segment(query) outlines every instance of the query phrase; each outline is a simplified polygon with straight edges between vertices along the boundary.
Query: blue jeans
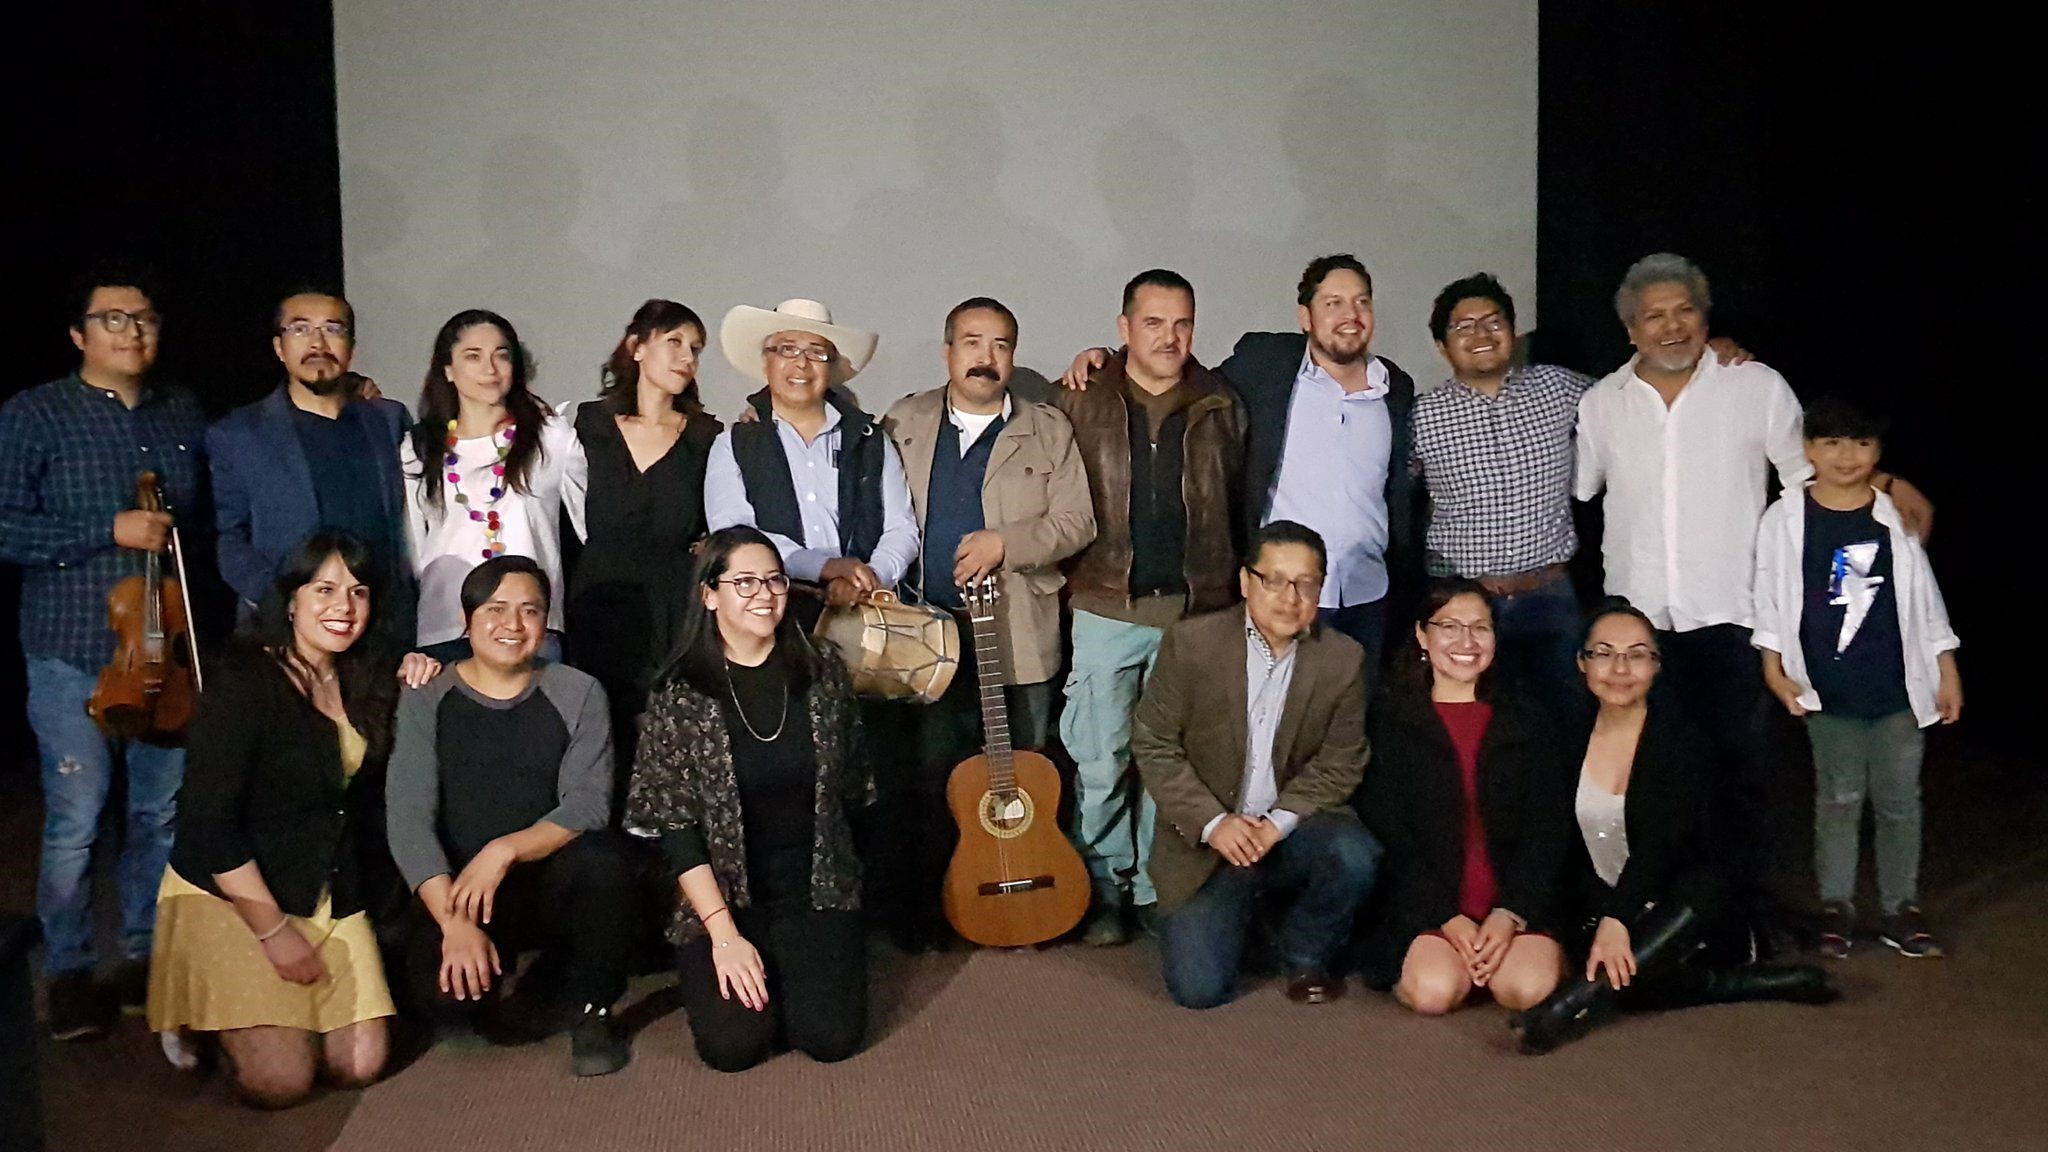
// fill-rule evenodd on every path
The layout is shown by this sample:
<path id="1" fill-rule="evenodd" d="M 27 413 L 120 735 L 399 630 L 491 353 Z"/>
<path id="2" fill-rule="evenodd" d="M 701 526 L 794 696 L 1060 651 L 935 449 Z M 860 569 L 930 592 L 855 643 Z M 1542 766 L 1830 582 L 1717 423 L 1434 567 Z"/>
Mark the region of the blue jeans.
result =
<path id="1" fill-rule="evenodd" d="M 97 677 L 60 660 L 33 657 L 27 660 L 28 713 L 40 750 L 45 813 L 37 907 L 45 941 L 45 969 L 50 975 L 90 970 L 95 962 L 93 919 L 91 910 L 92 850 L 119 758 L 127 772 L 127 811 L 119 867 L 123 953 L 127 959 L 146 959 L 151 948 L 157 892 L 169 860 L 177 796 L 184 774 L 184 751 L 111 738 L 86 714 L 85 705 L 95 689 Z"/>
<path id="2" fill-rule="evenodd" d="M 1368 603 L 1348 605 L 1337 608 L 1318 608 L 1318 622 L 1354 639 L 1365 648 L 1368 684 L 1376 686 L 1385 636 L 1385 597 Z"/>
<path id="3" fill-rule="evenodd" d="M 1063 745 L 1076 762 L 1075 797 L 1076 845 L 1090 870 L 1097 903 L 1115 906 L 1128 883 L 1134 905 L 1154 904 L 1157 897 L 1146 868 L 1156 821 L 1156 805 L 1142 787 L 1130 755 L 1131 718 L 1163 639 L 1163 630 L 1074 610 L 1072 625 L 1072 659 L 1059 726 Z"/>
<path id="4" fill-rule="evenodd" d="M 1276 949 L 1288 973 L 1326 972 L 1351 933 L 1356 910 L 1372 890 L 1383 850 L 1350 810 L 1330 810 L 1308 816 L 1260 862 L 1247 868 L 1221 863 L 1191 899 L 1165 919 L 1161 931 L 1162 968 L 1169 995 L 1181 1006 L 1198 1009 L 1219 1006 L 1233 998 L 1256 898 L 1269 890 L 1294 894 L 1280 925 Z"/>
<path id="5" fill-rule="evenodd" d="M 1503 683 L 1520 691 L 1529 701 L 1554 711 L 1582 698 L 1586 692 L 1575 659 L 1583 619 L 1577 596 L 1568 577 L 1547 585 L 1493 600 L 1494 621 L 1498 639 L 1497 674 Z"/>

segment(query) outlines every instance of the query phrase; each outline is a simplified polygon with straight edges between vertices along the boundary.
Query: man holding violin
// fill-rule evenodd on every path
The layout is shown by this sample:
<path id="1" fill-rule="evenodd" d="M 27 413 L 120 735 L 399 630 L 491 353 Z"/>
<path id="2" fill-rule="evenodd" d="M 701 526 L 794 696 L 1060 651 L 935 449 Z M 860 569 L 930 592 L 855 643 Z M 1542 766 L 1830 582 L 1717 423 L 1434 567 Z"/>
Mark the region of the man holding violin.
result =
<path id="1" fill-rule="evenodd" d="M 159 743 L 111 738 L 86 712 L 101 669 L 116 652 L 117 638 L 109 623 L 109 595 L 120 581 L 143 572 L 145 555 L 165 550 L 175 522 L 194 532 L 201 524 L 204 417 L 191 393 L 147 379 L 157 357 L 162 322 L 144 274 L 107 268 L 80 280 L 69 335 L 82 356 L 76 372 L 19 394 L 0 408 L 0 560 L 22 568 L 21 638 L 27 666 L 29 719 L 38 739 L 46 810 L 37 901 L 50 980 L 50 1033 L 57 1039 L 88 1039 L 107 1030 L 106 1000 L 95 980 L 90 856 L 117 763 L 125 766 L 127 807 L 119 869 L 123 958 L 111 981 L 124 1007 L 142 1008 L 158 888 L 167 861 L 185 756 L 166 733 Z M 138 477 L 155 473 L 166 511 L 136 510 Z"/>

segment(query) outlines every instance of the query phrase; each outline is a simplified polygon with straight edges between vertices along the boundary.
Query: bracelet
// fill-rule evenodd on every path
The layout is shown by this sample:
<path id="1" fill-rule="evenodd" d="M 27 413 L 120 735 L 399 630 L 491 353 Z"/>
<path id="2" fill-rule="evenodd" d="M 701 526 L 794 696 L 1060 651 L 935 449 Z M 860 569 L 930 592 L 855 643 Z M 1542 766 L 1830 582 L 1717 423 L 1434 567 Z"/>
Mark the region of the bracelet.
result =
<path id="1" fill-rule="evenodd" d="M 728 905 L 722 905 L 709 914 L 700 915 L 700 923 L 708 925 L 709 918 L 722 912 L 730 916 L 730 910 Z"/>
<path id="2" fill-rule="evenodd" d="M 289 924 L 290 916 L 281 914 L 280 920 L 274 927 L 265 932 L 256 935 L 255 939 L 260 943 L 265 942 L 281 933 Z"/>

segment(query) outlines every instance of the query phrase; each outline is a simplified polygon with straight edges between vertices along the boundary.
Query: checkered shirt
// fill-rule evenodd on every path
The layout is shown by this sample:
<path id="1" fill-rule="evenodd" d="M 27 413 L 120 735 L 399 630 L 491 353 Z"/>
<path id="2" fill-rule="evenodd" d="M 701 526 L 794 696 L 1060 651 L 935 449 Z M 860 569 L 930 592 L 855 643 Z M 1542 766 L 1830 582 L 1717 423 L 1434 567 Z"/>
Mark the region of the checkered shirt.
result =
<path id="1" fill-rule="evenodd" d="M 203 412 L 193 395 L 177 387 L 148 386 L 132 411 L 114 394 L 86 385 L 77 374 L 24 391 L 0 407 L 0 561 L 22 568 L 21 643 L 26 656 L 57 658 L 89 672 L 102 666 L 113 653 L 114 636 L 107 626 L 106 594 L 119 579 L 142 571 L 143 555 L 116 547 L 111 533 L 114 514 L 134 507 L 137 478 L 142 471 L 156 471 L 165 500 L 189 547 L 195 535 L 211 530 L 202 513 Z"/>
<path id="2" fill-rule="evenodd" d="M 1537 365 L 1513 369 L 1496 397 L 1490 397 L 1454 380 L 1417 398 L 1413 412 L 1415 456 L 1434 508 L 1427 535 L 1429 573 L 1473 577 L 1523 572 L 1567 561 L 1578 547 L 1570 509 L 1578 401 L 1595 379 L 1552 365 Z"/>

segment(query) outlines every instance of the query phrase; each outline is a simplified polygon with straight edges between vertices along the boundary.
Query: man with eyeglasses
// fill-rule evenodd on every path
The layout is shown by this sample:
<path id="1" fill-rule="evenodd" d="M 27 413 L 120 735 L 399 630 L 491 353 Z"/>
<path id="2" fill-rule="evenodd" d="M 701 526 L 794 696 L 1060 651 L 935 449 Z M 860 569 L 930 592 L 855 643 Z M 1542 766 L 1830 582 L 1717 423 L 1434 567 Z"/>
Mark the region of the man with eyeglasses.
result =
<path id="1" fill-rule="evenodd" d="M 350 372 L 356 340 L 354 309 L 338 292 L 308 287 L 288 295 L 277 305 L 272 322 L 272 346 L 285 372 L 285 382 L 262 399 L 230 413 L 206 432 L 222 574 L 248 614 L 259 604 L 279 564 L 303 538 L 319 528 L 343 529 L 367 542 L 395 600 L 378 608 L 379 631 L 410 647 L 412 566 L 404 562 L 403 494 L 398 445 L 409 422 L 404 405 L 390 399 L 361 397 L 361 378 Z"/>
<path id="2" fill-rule="evenodd" d="M 1317 623 L 1319 594 L 1326 586 L 1325 547 L 1318 534 L 1298 523 L 1276 519 L 1255 533 L 1238 580 L 1245 607 L 1182 621 L 1169 629 L 1135 717 L 1130 745 L 1161 818 L 1149 860 L 1162 911 L 1161 960 L 1167 989 L 1177 1004 L 1200 1010 L 1232 999 L 1259 898 L 1276 893 L 1288 900 L 1274 942 L 1294 1002 L 1320 1005 L 1341 996 L 1345 984 L 1332 964 L 1375 880 L 1382 848 L 1347 804 L 1366 768 L 1364 651 L 1353 639 Z"/>
<path id="3" fill-rule="evenodd" d="M 49 983 L 49 1030 L 54 1039 L 73 1040 L 103 1035 L 109 1023 L 107 999 L 95 981 L 94 919 L 91 904 L 92 851 L 117 764 L 125 767 L 126 809 L 119 870 L 122 958 L 110 981 L 122 1007 L 140 1011 L 145 999 L 157 891 L 171 848 L 175 800 L 183 775 L 183 750 L 110 737 L 87 714 L 86 705 L 117 641 L 108 626 L 107 594 L 119 580 L 143 573 L 144 553 L 164 551 L 175 521 L 185 548 L 204 550 L 203 415 L 196 399 L 183 389 L 150 379 L 162 326 L 149 278 L 135 269 L 106 266 L 79 280 L 70 335 L 82 358 L 72 375 L 22 392 L 0 407 L 0 560 L 22 569 L 20 629 L 28 682 L 28 715 L 40 748 L 45 811 L 37 900 Z M 156 474 L 168 512 L 135 510 L 138 476 Z"/>
<path id="4" fill-rule="evenodd" d="M 772 311 L 742 304 L 730 310 L 721 324 L 720 345 L 734 368 L 767 384 L 747 400 L 757 419 L 737 421 L 718 435 L 709 453 L 705 486 L 706 520 L 711 531 L 742 523 L 761 529 L 774 541 L 792 578 L 821 586 L 827 603 L 842 607 L 877 589 L 895 589 L 918 556 L 918 531 L 900 458 L 876 419 L 860 409 L 846 385 L 870 361 L 877 343 L 876 334 L 833 323 L 825 304 L 791 298 Z M 808 627 L 819 615 L 817 600 L 805 598 L 790 605 Z"/>

